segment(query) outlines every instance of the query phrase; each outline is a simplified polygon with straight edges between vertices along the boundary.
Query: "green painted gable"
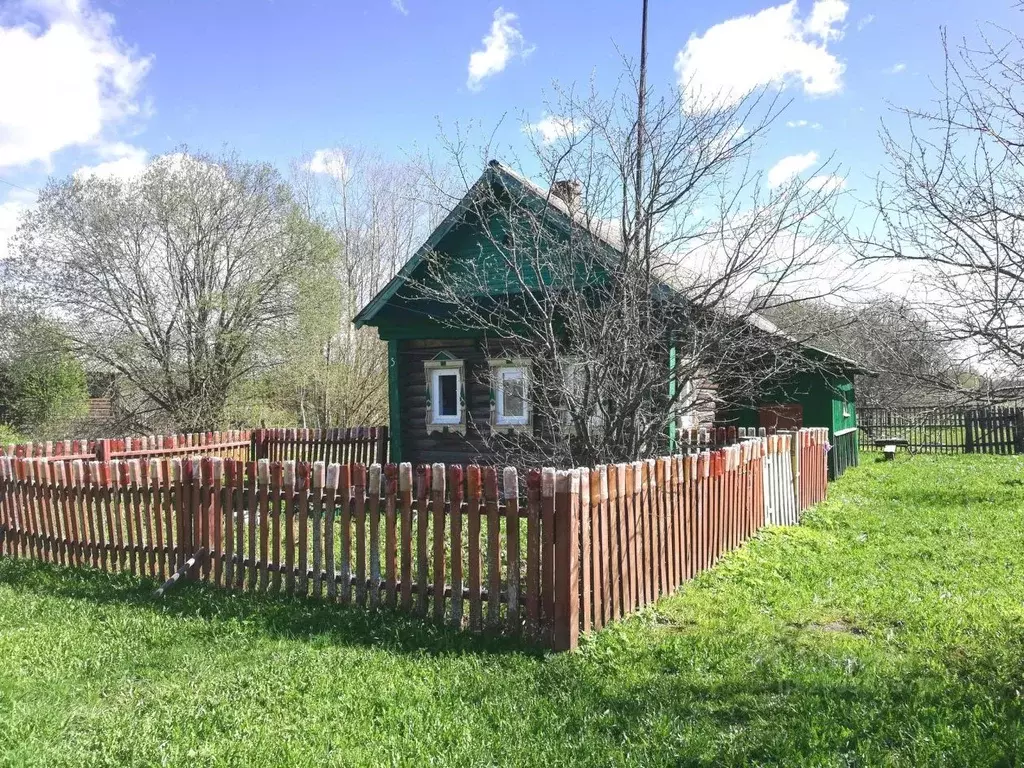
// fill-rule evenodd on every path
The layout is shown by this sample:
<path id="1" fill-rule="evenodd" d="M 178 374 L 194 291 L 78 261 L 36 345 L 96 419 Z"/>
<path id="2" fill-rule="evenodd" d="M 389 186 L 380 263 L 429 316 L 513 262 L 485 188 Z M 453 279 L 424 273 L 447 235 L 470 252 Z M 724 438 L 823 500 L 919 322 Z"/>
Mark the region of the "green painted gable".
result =
<path id="1" fill-rule="evenodd" d="M 506 224 L 497 213 L 488 224 L 494 234 L 493 238 L 481 230 L 483 225 L 475 215 L 450 229 L 431 250 L 443 260 L 444 278 L 452 283 L 460 294 L 477 301 L 490 296 L 507 296 L 521 290 L 508 261 L 508 255 L 499 250 Z M 406 277 L 403 283 L 366 324 L 378 327 L 381 338 L 398 338 L 414 331 L 417 338 L 449 332 L 462 336 L 443 321 L 452 309 L 440 302 L 417 297 L 417 286 L 430 284 L 437 278 L 430 274 L 429 259 L 425 258 Z M 550 285 L 551 274 L 538 276 L 530 264 L 521 261 L 518 266 L 529 288 L 539 288 L 541 277 Z M 460 283 L 464 284 L 463 290 L 457 289 Z"/>
<path id="2" fill-rule="evenodd" d="M 608 258 L 617 258 L 617 251 L 608 242 L 593 234 L 552 203 L 544 193 L 493 160 L 487 170 L 396 276 L 354 319 L 356 326 L 371 325 L 379 328 L 381 338 L 395 338 L 418 326 L 422 335 L 430 328 L 446 328 L 442 320 L 447 310 L 443 305 L 415 297 L 415 284 L 430 284 L 429 263 L 435 253 L 445 260 L 444 278 L 457 286 L 460 281 L 465 281 L 464 296 L 478 300 L 488 296 L 505 297 L 522 291 L 519 278 L 508 262 L 508 254 L 522 254 L 515 266 L 529 289 L 558 286 L 557 271 L 550 266 L 552 250 L 565 246 L 572 235 L 587 237 Z M 574 261 L 571 278 L 565 280 L 566 287 L 580 289 L 602 277 L 596 270 Z M 538 275 L 528 248 L 502 250 L 503 244 L 513 242 L 517 236 L 548 250 Z M 544 233 L 540 236 L 531 231 L 517 232 L 507 213 L 517 209 L 525 210 L 531 224 L 540 224 Z M 473 201 L 490 192 L 482 188 L 489 184 L 496 193 L 493 210 L 480 211 Z"/>

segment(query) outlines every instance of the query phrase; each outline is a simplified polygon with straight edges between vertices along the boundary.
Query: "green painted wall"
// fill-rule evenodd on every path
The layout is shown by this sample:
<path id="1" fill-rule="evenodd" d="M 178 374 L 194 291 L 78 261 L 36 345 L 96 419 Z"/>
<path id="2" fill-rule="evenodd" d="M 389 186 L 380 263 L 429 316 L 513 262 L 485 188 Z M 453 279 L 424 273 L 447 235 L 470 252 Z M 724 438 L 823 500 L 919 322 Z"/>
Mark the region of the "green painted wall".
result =
<path id="1" fill-rule="evenodd" d="M 445 277 L 458 293 L 479 301 L 486 296 L 512 297 L 522 291 L 518 274 L 529 289 L 562 284 L 580 291 L 604 279 L 604 273 L 592 264 L 588 268 L 581 263 L 573 274 L 560 280 L 548 269 L 536 270 L 531 262 L 531 248 L 526 247 L 514 252 L 519 256 L 515 272 L 508 264 L 508 257 L 502 250 L 509 227 L 507 220 L 499 212 L 486 223 L 491 236 L 484 235 L 481 231 L 484 224 L 474 216 L 454 226 L 436 244 L 434 250 L 446 259 Z M 369 324 L 378 327 L 381 339 L 465 337 L 472 334 L 454 332 L 437 319 L 451 309 L 439 303 L 414 298 L 415 289 L 406 282 L 384 305 Z M 422 263 L 410 276 L 410 282 L 427 282 L 430 278 L 428 264 Z M 565 242 L 567 235 L 552 222 L 550 236 L 551 244 Z"/>
<path id="2" fill-rule="evenodd" d="M 836 387 L 839 391 L 833 399 L 833 431 L 839 431 L 856 426 L 855 396 L 853 383 L 848 380 L 837 382 Z M 846 407 L 846 413 L 844 416 L 844 403 Z"/>
<path id="3" fill-rule="evenodd" d="M 803 407 L 803 425 L 809 427 L 828 427 L 833 433 L 856 426 L 855 391 L 851 379 L 843 374 L 806 373 L 794 376 L 776 385 L 765 388 L 759 397 L 748 407 L 741 407 L 724 411 L 719 415 L 722 420 L 740 427 L 759 427 L 759 407 L 764 404 L 781 403 L 800 403 Z M 844 400 L 849 404 L 847 415 L 843 415 Z"/>

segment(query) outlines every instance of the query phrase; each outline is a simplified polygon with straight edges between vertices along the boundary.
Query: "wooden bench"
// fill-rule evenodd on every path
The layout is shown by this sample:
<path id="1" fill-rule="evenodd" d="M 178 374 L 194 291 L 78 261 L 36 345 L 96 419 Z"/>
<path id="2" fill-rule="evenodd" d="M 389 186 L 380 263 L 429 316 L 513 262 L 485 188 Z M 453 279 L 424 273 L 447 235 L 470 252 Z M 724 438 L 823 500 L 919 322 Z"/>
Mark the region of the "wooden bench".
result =
<path id="1" fill-rule="evenodd" d="M 913 450 L 907 438 L 887 437 L 874 439 L 872 442 L 873 446 L 882 448 L 885 460 L 892 460 L 895 458 L 896 450 L 901 447 L 907 450 L 908 454 L 913 455 Z"/>

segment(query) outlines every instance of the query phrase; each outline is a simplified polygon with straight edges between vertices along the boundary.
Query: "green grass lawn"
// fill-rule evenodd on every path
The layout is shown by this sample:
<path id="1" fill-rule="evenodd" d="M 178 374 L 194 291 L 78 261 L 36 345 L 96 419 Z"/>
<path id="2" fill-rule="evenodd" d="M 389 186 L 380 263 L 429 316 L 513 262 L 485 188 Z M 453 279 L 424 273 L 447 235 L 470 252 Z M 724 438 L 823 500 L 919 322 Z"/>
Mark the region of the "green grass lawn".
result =
<path id="1" fill-rule="evenodd" d="M 1015 765 L 1024 758 L 1024 462 L 1009 456 L 900 456 L 895 463 L 877 463 L 871 456 L 832 488 L 829 501 L 809 513 L 800 528 L 768 530 L 715 569 L 652 609 L 591 638 L 574 655 L 544 655 L 509 640 L 475 638 L 406 619 L 296 599 L 229 595 L 190 586 L 160 602 L 149 597 L 153 585 L 95 573 L 0 560 L 0 765 L 18 765 L 802 765 Z"/>

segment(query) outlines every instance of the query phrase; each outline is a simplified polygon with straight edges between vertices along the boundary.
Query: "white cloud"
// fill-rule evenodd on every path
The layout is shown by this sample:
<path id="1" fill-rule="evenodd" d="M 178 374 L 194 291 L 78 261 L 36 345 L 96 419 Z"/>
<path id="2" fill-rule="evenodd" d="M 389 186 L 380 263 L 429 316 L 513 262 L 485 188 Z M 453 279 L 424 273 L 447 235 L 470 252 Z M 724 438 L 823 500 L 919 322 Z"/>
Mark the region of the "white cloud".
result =
<path id="1" fill-rule="evenodd" d="M 516 26 L 517 16 L 499 7 L 494 13 L 490 31 L 483 39 L 483 49 L 472 52 L 469 60 L 467 86 L 471 91 L 480 91 L 483 80 L 504 70 L 509 60 L 515 56 L 525 57 L 532 51 L 533 47 L 528 47 L 521 32 Z"/>
<path id="2" fill-rule="evenodd" d="M 817 175 L 807 181 L 807 187 L 815 191 L 830 192 L 844 189 L 846 185 L 846 179 L 840 176 L 834 175 Z"/>
<path id="3" fill-rule="evenodd" d="M 860 18 L 856 25 L 857 32 L 861 31 L 874 21 L 875 17 L 873 14 L 868 14 Z"/>
<path id="4" fill-rule="evenodd" d="M 311 159 L 304 165 L 305 169 L 313 173 L 330 175 L 336 179 L 344 181 L 349 177 L 350 171 L 342 149 L 320 149 L 315 151 Z"/>
<path id="5" fill-rule="evenodd" d="M 842 38 L 843 30 L 837 26 L 844 21 L 849 9 L 848 3 L 843 0 L 818 0 L 812 7 L 811 14 L 805 25 L 806 32 L 826 40 L 833 40 Z"/>
<path id="6" fill-rule="evenodd" d="M 569 118 L 552 115 L 546 115 L 538 122 L 529 124 L 523 128 L 525 132 L 537 134 L 543 144 L 548 145 L 560 140 L 573 137 L 586 130 L 586 124 L 578 123 Z"/>
<path id="7" fill-rule="evenodd" d="M 901 62 L 892 66 L 888 71 L 888 73 L 893 74 L 898 74 L 902 72 L 906 69 L 906 64 Z"/>
<path id="8" fill-rule="evenodd" d="M 404 15 L 408 15 L 408 11 L 404 3 L 404 0 L 391 0 L 391 4 L 394 9 L 398 11 Z"/>
<path id="9" fill-rule="evenodd" d="M 734 104 L 756 88 L 769 85 L 784 87 L 797 83 L 809 96 L 821 96 L 841 91 L 844 66 L 828 48 L 828 43 L 842 37 L 841 23 L 845 18 L 849 7 L 841 0 L 816 0 L 806 20 L 800 18 L 797 0 L 791 1 L 753 14 L 730 19 L 710 28 L 701 36 L 691 36 L 683 50 L 678 53 L 675 66 L 689 109 L 702 109 L 717 105 Z"/>
<path id="10" fill-rule="evenodd" d="M 812 151 L 804 154 L 788 156 L 780 160 L 769 170 L 767 179 L 770 187 L 777 187 L 810 168 L 817 162 L 818 156 L 817 152 Z"/>
<path id="11" fill-rule="evenodd" d="M 142 174 L 147 168 L 148 154 L 146 150 L 126 143 L 114 143 L 100 148 L 100 156 L 106 159 L 96 165 L 79 168 L 74 175 L 81 179 L 92 177 L 128 179 Z"/>
<path id="12" fill-rule="evenodd" d="M 816 130 L 823 128 L 820 122 L 811 122 L 805 119 L 800 119 L 798 120 L 786 121 L 786 126 L 790 128 L 798 128 L 809 127 Z"/>
<path id="13" fill-rule="evenodd" d="M 0 261 L 7 259 L 10 254 L 9 247 L 9 240 L 15 234 L 21 215 L 33 206 L 36 198 L 35 194 L 28 191 L 15 189 L 11 191 L 0 205 Z"/>
<path id="14" fill-rule="evenodd" d="M 65 148 L 102 142 L 105 130 L 144 109 L 138 100 L 141 83 L 152 60 L 141 56 L 114 35 L 114 20 L 110 15 L 92 8 L 87 0 L 26 0 L 0 13 L 0 72 L 7 74 L 0 76 L 0 169 L 41 162 L 49 166 L 53 154 Z"/>

